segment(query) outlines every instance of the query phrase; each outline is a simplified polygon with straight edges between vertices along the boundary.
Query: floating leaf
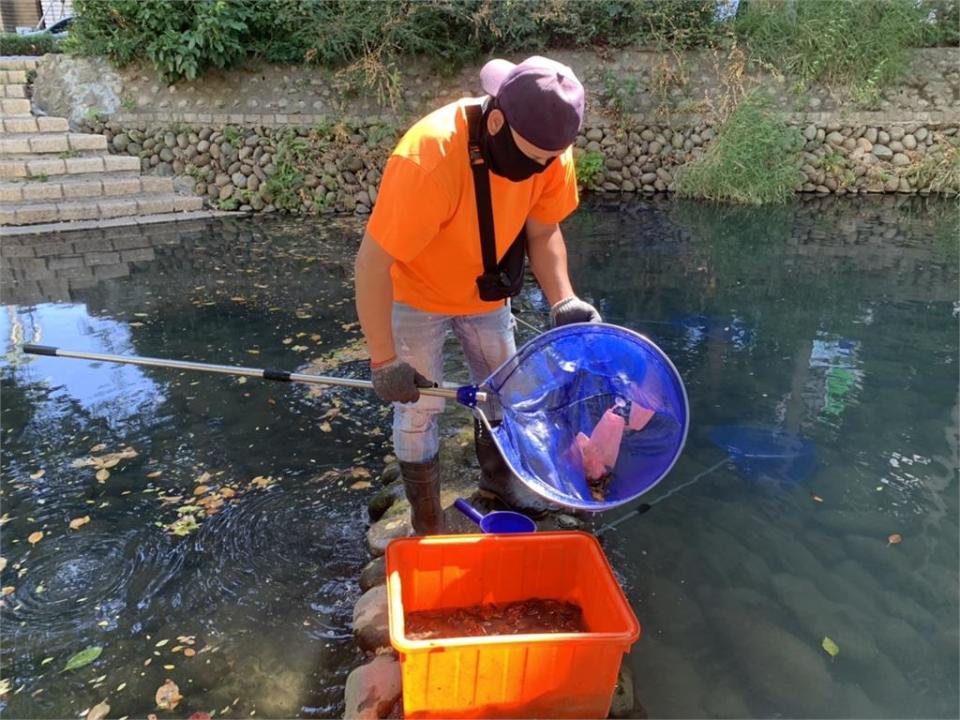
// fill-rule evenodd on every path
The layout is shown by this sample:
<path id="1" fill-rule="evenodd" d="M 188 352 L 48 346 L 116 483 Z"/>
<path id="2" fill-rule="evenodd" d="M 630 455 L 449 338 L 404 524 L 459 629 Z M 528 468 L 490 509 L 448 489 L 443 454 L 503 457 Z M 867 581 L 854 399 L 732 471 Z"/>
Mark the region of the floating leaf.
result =
<path id="1" fill-rule="evenodd" d="M 332 427 L 330 423 L 325 421 L 319 425 L 319 429 L 324 433 L 328 433 L 332 432 Z"/>
<path id="2" fill-rule="evenodd" d="M 371 482 L 367 481 L 358 481 L 350 485 L 350 489 L 355 490 L 362 490 L 371 487 Z"/>
<path id="3" fill-rule="evenodd" d="M 186 536 L 200 528 L 194 515 L 187 514 L 182 517 L 168 526 L 168 530 L 173 534 L 177 536 Z"/>
<path id="4" fill-rule="evenodd" d="M 813 493 L 811 493 L 811 499 L 816 502 L 821 503 L 823 502 L 823 498 Z"/>
<path id="5" fill-rule="evenodd" d="M 228 499 L 233 497 L 236 495 L 236 491 L 229 487 L 223 487 L 220 491 L 221 496 Z"/>
<path id="6" fill-rule="evenodd" d="M 106 481 L 110 476 L 109 470 L 103 468 L 98 470 L 95 476 L 98 481 L 102 483 Z"/>
<path id="7" fill-rule="evenodd" d="M 84 525 L 90 522 L 90 516 L 84 516 L 78 518 L 72 519 L 69 523 L 69 528 L 76 530 L 80 528 Z"/>
<path id="8" fill-rule="evenodd" d="M 357 478 L 371 478 L 371 472 L 367 469 L 363 467 L 358 466 L 352 468 L 351 473 L 352 477 Z"/>
<path id="9" fill-rule="evenodd" d="M 196 651 L 193 649 L 188 647 L 183 650 L 184 655 L 187 657 L 192 657 L 196 655 Z"/>
<path id="10" fill-rule="evenodd" d="M 252 479 L 251 484 L 261 489 L 265 489 L 274 483 L 273 478 L 269 476 L 258 476 Z"/>
<path id="11" fill-rule="evenodd" d="M 104 720 L 110 712 L 110 706 L 104 701 L 92 707 L 86 715 L 86 720 Z"/>
<path id="12" fill-rule="evenodd" d="M 104 460 L 102 466 L 103 467 L 108 469 L 116 466 L 120 462 L 120 458 L 115 455 L 107 459 Z"/>
<path id="13" fill-rule="evenodd" d="M 4 570 L 7 564 L 7 561 L 5 557 L 0 557 L 0 571 Z"/>
<path id="14" fill-rule="evenodd" d="M 0 595 L 5 596 L 9 595 L 15 592 L 15 586 L 4 586 L 0 591 Z"/>
<path id="15" fill-rule="evenodd" d="M 35 531 L 28 536 L 28 542 L 31 544 L 35 544 L 42 540 L 45 534 L 41 531 Z"/>
<path id="16" fill-rule="evenodd" d="M 96 453 L 101 452 L 107 448 L 106 444 L 100 443 L 90 448 L 90 453 Z"/>
<path id="17" fill-rule="evenodd" d="M 159 648 L 164 646 L 169 643 L 169 639 L 165 639 L 158 641 L 155 645 L 155 647 Z"/>
<path id="18" fill-rule="evenodd" d="M 210 487 L 207 485 L 200 485 L 195 487 L 193 491 L 193 495 L 201 495 L 209 491 Z"/>
<path id="19" fill-rule="evenodd" d="M 161 470 L 156 470 L 158 471 L 154 471 L 147 474 L 146 477 L 151 479 L 159 477 L 163 474 Z"/>
<path id="20" fill-rule="evenodd" d="M 245 351 L 249 354 L 254 355 L 258 355 L 260 354 L 260 350 L 256 349 L 248 349 Z"/>
<path id="21" fill-rule="evenodd" d="M 238 384 L 243 384 L 247 383 L 247 378 L 245 377 L 241 377 L 237 379 Z"/>
<path id="22" fill-rule="evenodd" d="M 902 535 L 894 533 L 888 536 L 888 545 L 900 544 L 902 541 Z"/>
<path id="23" fill-rule="evenodd" d="M 210 473 L 205 471 L 198 477 L 194 480 L 195 484 L 203 484 L 208 482 L 211 477 Z"/>
<path id="24" fill-rule="evenodd" d="M 177 705 L 182 698 L 180 694 L 178 686 L 170 679 L 166 679 L 165 683 L 156 691 L 155 698 L 157 706 L 162 709 L 169 710 L 175 709 Z"/>
<path id="25" fill-rule="evenodd" d="M 87 665 L 93 662 L 101 655 L 103 648 L 99 646 L 88 646 L 88 647 L 74 655 L 68 660 L 63 671 L 70 671 L 78 669 Z"/>
<path id="26" fill-rule="evenodd" d="M 40 469 L 29 476 L 31 480 L 37 480 L 41 478 L 45 475 L 45 470 L 41 469 Z"/>
<path id="27" fill-rule="evenodd" d="M 832 657 L 836 657 L 839 653 L 839 647 L 830 637 L 826 636 L 823 638 L 822 645 L 823 649 Z"/>
<path id="28" fill-rule="evenodd" d="M 44 658 L 41 662 L 41 666 L 48 664 L 54 660 L 54 658 L 52 657 L 46 657 L 48 658 Z"/>

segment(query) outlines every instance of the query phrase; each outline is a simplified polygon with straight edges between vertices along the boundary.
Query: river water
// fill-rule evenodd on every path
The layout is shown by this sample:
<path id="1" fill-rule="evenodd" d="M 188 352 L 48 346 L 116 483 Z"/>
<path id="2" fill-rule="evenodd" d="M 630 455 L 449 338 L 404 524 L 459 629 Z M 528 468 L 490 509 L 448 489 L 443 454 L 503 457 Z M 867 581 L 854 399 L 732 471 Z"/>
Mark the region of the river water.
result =
<path id="1" fill-rule="evenodd" d="M 361 375 L 364 364 L 341 350 L 359 338 L 352 303 L 352 263 L 361 221 L 264 218 L 4 241 L 4 288 L 2 384 L 2 673 L 7 717 L 74 717 L 106 698 L 113 717 L 153 713 L 155 690 L 171 677 L 184 694 L 177 715 L 201 710 L 231 717 L 339 717 L 345 676 L 360 661 L 349 627 L 365 550 L 365 501 L 374 490 L 361 467 L 380 467 L 389 448 L 389 414 L 361 390 L 337 390 L 316 397 L 297 386 L 22 355 L 16 344 L 33 341 L 67 348 L 290 369 L 324 355 L 337 373 Z M 666 200 L 585 207 L 565 225 L 575 286 L 612 321 L 646 333 L 664 348 L 683 375 L 691 401 L 691 436 L 678 466 L 646 497 L 655 507 L 604 534 L 605 548 L 644 629 L 629 657 L 639 704 L 656 717 L 956 717 L 958 713 L 958 461 L 957 204 L 915 197 L 814 198 L 778 208 L 734 209 Z M 543 298 L 530 287 L 516 304 L 521 319 L 543 324 Z M 62 673 L 68 658 L 92 645 L 103 652 L 91 665 Z M 758 456 L 786 437 L 792 449 L 775 460 Z M 464 372 L 458 358 L 450 358 L 451 377 Z M 834 658 L 824 650 L 824 637 L 840 648 Z M 448 426 L 465 418 L 451 410 Z"/>

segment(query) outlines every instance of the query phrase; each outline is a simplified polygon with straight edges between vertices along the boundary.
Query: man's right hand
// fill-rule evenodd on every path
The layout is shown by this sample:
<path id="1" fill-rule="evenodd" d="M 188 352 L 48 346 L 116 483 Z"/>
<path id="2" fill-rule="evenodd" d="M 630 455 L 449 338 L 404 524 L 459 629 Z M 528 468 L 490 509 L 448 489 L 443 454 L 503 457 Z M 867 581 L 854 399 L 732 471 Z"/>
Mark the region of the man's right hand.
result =
<path id="1" fill-rule="evenodd" d="M 409 364 L 395 358 L 385 363 L 372 367 L 372 382 L 377 396 L 385 402 L 392 402 L 413 403 L 420 399 L 419 388 L 434 387 L 434 383 L 429 380 L 418 372 Z"/>

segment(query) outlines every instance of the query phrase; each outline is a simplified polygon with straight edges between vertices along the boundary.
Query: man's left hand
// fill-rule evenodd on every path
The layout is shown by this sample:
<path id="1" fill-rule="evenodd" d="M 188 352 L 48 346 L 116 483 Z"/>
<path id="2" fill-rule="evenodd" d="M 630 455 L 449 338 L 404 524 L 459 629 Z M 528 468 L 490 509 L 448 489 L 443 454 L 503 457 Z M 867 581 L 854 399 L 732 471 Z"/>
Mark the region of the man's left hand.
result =
<path id="1" fill-rule="evenodd" d="M 554 304 L 550 311 L 550 327 L 557 327 L 568 324 L 586 322 L 601 322 L 601 315 L 594 306 L 575 296 L 571 296 Z"/>

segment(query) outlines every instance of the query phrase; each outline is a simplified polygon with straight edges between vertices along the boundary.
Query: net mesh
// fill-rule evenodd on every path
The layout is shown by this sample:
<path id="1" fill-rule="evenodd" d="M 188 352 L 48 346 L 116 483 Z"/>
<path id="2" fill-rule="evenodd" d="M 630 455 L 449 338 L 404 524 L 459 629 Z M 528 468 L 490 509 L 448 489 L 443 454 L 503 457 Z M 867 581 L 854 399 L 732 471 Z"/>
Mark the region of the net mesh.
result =
<path id="1" fill-rule="evenodd" d="M 529 342 L 483 384 L 496 395 L 502 407 L 503 423 L 492 429 L 495 440 L 514 472 L 534 491 L 553 502 L 573 508 L 600 511 L 626 503 L 654 487 L 669 471 L 682 449 L 689 423 L 686 393 L 678 373 L 664 353 L 650 340 L 624 328 L 602 324 L 579 324 L 554 329 Z"/>

